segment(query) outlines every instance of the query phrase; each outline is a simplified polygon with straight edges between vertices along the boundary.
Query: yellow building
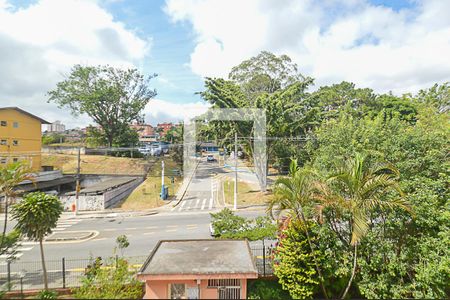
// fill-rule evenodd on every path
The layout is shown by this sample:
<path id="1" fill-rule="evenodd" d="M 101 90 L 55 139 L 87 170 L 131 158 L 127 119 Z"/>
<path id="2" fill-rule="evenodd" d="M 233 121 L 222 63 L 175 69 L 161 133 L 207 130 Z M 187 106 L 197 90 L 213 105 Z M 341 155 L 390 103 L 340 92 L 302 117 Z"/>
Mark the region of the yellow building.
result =
<path id="1" fill-rule="evenodd" d="M 21 161 L 24 160 L 29 162 L 34 172 L 35 171 L 41 171 L 41 137 L 42 133 L 41 128 L 41 124 L 50 124 L 50 123 L 40 118 L 17 107 L 0 107 L 0 165 L 4 165 L 11 162 Z"/>

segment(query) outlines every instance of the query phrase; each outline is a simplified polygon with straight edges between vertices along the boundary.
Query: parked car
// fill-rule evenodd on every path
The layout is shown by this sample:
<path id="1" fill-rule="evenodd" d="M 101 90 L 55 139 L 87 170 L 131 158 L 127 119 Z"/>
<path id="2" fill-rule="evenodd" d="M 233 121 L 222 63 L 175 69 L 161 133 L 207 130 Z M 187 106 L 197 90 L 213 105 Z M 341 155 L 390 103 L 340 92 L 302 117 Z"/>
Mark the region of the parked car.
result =
<path id="1" fill-rule="evenodd" d="M 208 156 L 207 154 L 207 162 L 214 162 L 216 160 L 213 155 L 209 154 Z"/>

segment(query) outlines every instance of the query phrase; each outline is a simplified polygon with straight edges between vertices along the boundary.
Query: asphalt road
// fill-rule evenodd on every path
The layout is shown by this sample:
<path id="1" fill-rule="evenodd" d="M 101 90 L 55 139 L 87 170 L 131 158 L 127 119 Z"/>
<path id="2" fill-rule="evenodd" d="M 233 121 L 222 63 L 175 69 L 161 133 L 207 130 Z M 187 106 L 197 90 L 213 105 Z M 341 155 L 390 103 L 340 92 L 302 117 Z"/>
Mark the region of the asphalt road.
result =
<path id="1" fill-rule="evenodd" d="M 101 257 L 105 258 L 114 256 L 116 254 L 122 255 L 119 250 L 115 252 L 116 238 L 120 235 L 126 235 L 130 243 L 129 247 L 122 252 L 124 256 L 133 258 L 133 262 L 142 263 L 156 245 L 159 240 L 182 239 L 211 239 L 209 227 L 211 220 L 210 213 L 219 211 L 224 205 L 218 202 L 211 192 L 214 188 L 213 176 L 222 171 L 216 163 L 201 162 L 183 201 L 174 210 L 169 206 L 162 209 L 158 214 L 145 216 L 105 218 L 84 218 L 68 217 L 60 219 L 55 232 L 61 233 L 94 232 L 93 236 L 86 240 L 76 241 L 44 242 L 44 247 L 49 273 L 55 276 L 50 280 L 55 287 L 62 285 L 61 266 L 61 259 L 65 257 L 68 274 L 79 274 L 84 271 L 89 258 Z M 39 246 L 36 242 L 24 241 L 19 249 L 19 260 L 11 265 L 11 270 L 16 279 L 20 271 L 25 272 L 28 281 L 23 284 L 25 288 L 38 287 L 41 283 L 41 271 Z M 254 217 L 265 214 L 264 210 L 250 210 L 248 211 L 238 211 L 237 214 L 246 217 Z M 4 258 L 0 258 L 0 283 L 6 281 L 6 264 Z M 14 221 L 9 221 L 8 232 L 14 225 Z"/>

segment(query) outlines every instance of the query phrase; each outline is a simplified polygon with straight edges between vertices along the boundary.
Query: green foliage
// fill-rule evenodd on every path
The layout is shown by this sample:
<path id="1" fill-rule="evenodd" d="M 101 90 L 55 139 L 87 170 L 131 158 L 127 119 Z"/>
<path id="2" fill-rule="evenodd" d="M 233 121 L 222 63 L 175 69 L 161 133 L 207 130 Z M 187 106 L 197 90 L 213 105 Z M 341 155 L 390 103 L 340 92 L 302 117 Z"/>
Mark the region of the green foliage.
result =
<path id="1" fill-rule="evenodd" d="M 130 244 L 126 235 L 121 235 L 116 238 L 116 243 L 117 247 L 121 252 L 121 253 L 123 257 L 123 252 Z"/>
<path id="2" fill-rule="evenodd" d="M 90 269 L 82 280 L 81 287 L 74 290 L 74 296 L 78 299 L 137 299 L 142 297 L 143 293 L 143 285 L 135 277 L 135 270 L 130 270 L 131 267 L 125 258 L 118 258 L 117 261 L 112 258 L 102 263 L 97 261 L 97 263 L 93 263 Z"/>
<path id="3" fill-rule="evenodd" d="M 276 225 L 272 223 L 268 217 L 258 217 L 254 219 L 248 219 L 235 215 L 229 208 L 224 208 L 223 210 L 217 213 L 211 213 L 212 225 L 214 230 L 215 236 L 219 238 L 238 239 L 258 240 L 275 238 L 277 229 Z"/>
<path id="4" fill-rule="evenodd" d="M 292 298 L 297 299 L 306 299 L 313 298 L 314 293 L 318 290 L 320 280 L 316 271 L 314 264 L 314 258 L 307 241 L 305 231 L 310 229 L 305 226 L 314 226 L 310 224 L 307 225 L 299 221 L 292 221 L 281 233 L 274 257 L 274 272 L 284 290 L 288 291 Z M 320 258 L 324 255 L 315 249 L 315 256 Z"/>
<path id="5" fill-rule="evenodd" d="M 63 210 L 63 206 L 57 197 L 55 196 L 48 195 L 42 192 L 34 192 L 25 195 L 22 201 L 12 206 L 12 216 L 17 222 L 14 228 L 18 230 L 31 241 L 39 241 L 41 253 L 41 257 L 45 290 L 48 290 L 48 282 L 44 256 L 43 245 L 42 245 L 44 237 L 52 232 L 52 229 L 56 227 L 59 218 Z"/>
<path id="6" fill-rule="evenodd" d="M 248 282 L 248 290 L 247 294 L 248 299 L 271 299 L 276 300 L 291 299 L 289 293 L 282 289 L 281 285 L 277 281 L 265 280 L 256 280 Z"/>
<path id="7" fill-rule="evenodd" d="M 58 143 L 63 143 L 65 140 L 65 136 L 61 135 L 63 134 L 53 133 L 47 133 L 42 136 L 42 144 L 44 145 L 48 145 Z"/>
<path id="8" fill-rule="evenodd" d="M 48 300 L 57 299 L 58 293 L 56 291 L 46 290 L 42 290 L 37 294 L 36 299 L 44 300 Z"/>
<path id="9" fill-rule="evenodd" d="M 63 206 L 56 196 L 48 195 L 42 192 L 34 192 L 25 195 L 21 201 L 12 207 L 12 216 L 17 222 L 15 228 L 19 230 L 26 237 L 33 241 L 41 241 L 46 235 L 51 233 L 53 228 L 55 228 L 58 220 L 63 210 Z"/>
<path id="10" fill-rule="evenodd" d="M 17 250 L 20 245 L 20 232 L 17 230 L 12 230 L 12 231 L 8 233 L 4 236 L 2 235 L 1 237 L 3 241 L 3 245 L 0 249 L 0 256 L 2 256 L 6 257 L 6 260 L 11 261 L 15 259 L 17 254 Z"/>
<path id="11" fill-rule="evenodd" d="M 67 79 L 58 83 L 55 89 L 48 92 L 49 100 L 58 104 L 60 108 L 67 108 L 76 116 L 82 114 L 86 114 L 94 120 L 100 126 L 102 130 L 98 132 L 110 147 L 115 143 L 119 145 L 129 145 L 135 142 L 136 136 L 130 131 L 129 124 L 134 121 L 139 121 L 143 119 L 142 112 L 148 102 L 156 95 L 156 91 L 152 90 L 148 87 L 149 82 L 155 75 L 146 78 L 135 69 L 124 70 L 107 66 L 87 66 L 75 65 L 72 69 Z"/>

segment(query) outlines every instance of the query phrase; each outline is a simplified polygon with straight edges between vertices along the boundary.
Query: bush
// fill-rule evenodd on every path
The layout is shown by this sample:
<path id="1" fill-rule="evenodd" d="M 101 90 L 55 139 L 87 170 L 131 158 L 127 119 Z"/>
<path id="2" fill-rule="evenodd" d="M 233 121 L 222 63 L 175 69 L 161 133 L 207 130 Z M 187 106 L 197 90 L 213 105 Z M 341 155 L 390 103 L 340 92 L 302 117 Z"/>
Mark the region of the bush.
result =
<path id="1" fill-rule="evenodd" d="M 275 300 L 292 299 L 287 291 L 283 290 L 281 286 L 277 281 L 263 280 L 250 281 L 248 287 L 248 299 L 271 299 Z"/>
<path id="2" fill-rule="evenodd" d="M 142 297 L 143 291 L 143 284 L 137 280 L 133 271 L 130 271 L 130 265 L 125 259 L 119 258 L 116 260 L 112 258 L 102 264 L 101 258 L 97 258 L 87 269 L 83 278 L 81 287 L 74 290 L 74 297 L 80 299 L 137 299 Z"/>
<path id="3" fill-rule="evenodd" d="M 47 300 L 53 299 L 57 299 L 58 294 L 57 293 L 57 292 L 49 290 L 42 290 L 37 294 L 36 299 Z"/>
<path id="4" fill-rule="evenodd" d="M 230 209 L 226 208 L 217 213 L 211 213 L 213 227 L 215 236 L 219 238 L 239 239 L 258 240 L 275 238 L 276 236 L 277 226 L 271 222 L 269 218 L 260 216 L 254 219 L 248 219 L 235 215 Z"/>

